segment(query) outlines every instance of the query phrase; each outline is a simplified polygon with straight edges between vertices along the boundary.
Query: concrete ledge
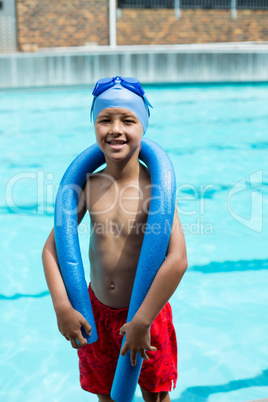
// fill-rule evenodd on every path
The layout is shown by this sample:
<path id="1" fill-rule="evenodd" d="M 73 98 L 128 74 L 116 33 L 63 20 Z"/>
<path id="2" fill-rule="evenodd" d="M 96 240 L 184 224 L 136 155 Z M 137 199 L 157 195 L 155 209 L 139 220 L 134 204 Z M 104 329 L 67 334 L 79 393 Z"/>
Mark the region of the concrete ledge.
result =
<path id="1" fill-rule="evenodd" d="M 109 77 L 117 75 L 138 77 L 144 83 L 195 83 L 228 82 L 268 82 L 268 42 L 258 43 L 246 43 L 200 44 L 160 46 L 119 46 L 115 48 L 105 47 L 89 47 L 44 49 L 36 53 L 17 53 L 0 55 L 0 88 L 16 88 L 92 84 L 101 77 Z"/>
<path id="2" fill-rule="evenodd" d="M 4 54 L 0 54 L 0 58 L 8 55 L 12 57 L 21 56 L 26 56 L 31 55 L 37 57 L 44 55 L 56 54 L 60 55 L 64 54 L 68 55 L 87 54 L 121 54 L 126 52 L 135 54 L 140 53 L 168 53 L 203 52 L 203 51 L 212 53 L 219 52 L 251 53 L 268 52 L 268 41 L 263 41 L 261 42 L 233 42 L 211 43 L 189 44 L 165 45 L 138 45 L 118 46 L 114 47 L 108 46 L 91 46 L 63 47 L 40 48 L 38 52 L 16 52 Z"/>
<path id="3" fill-rule="evenodd" d="M 247 401 L 248 402 L 268 402 L 268 398 L 264 398 L 262 399 Z"/>

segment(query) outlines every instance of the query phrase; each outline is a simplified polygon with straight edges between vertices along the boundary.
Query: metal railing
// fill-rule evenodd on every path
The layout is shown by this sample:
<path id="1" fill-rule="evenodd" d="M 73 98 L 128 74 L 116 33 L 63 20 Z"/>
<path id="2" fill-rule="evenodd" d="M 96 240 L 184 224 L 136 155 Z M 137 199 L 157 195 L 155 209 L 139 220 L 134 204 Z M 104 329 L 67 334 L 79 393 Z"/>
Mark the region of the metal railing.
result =
<path id="1" fill-rule="evenodd" d="M 147 8 L 151 9 L 164 8 L 170 9 L 175 7 L 179 4 L 179 9 L 233 9 L 231 8 L 241 9 L 268 10 L 268 0 L 118 0 L 118 8 L 141 8 L 139 9 Z"/>
<path id="2" fill-rule="evenodd" d="M 118 0 L 118 8 L 135 8 L 139 9 L 148 8 L 174 8 L 174 0 Z"/>
<path id="3" fill-rule="evenodd" d="M 230 9 L 231 7 L 231 0 L 180 0 L 180 8 L 183 9 Z"/>
<path id="4" fill-rule="evenodd" d="M 239 9 L 268 9 L 268 0 L 236 0 L 237 6 L 236 8 Z"/>

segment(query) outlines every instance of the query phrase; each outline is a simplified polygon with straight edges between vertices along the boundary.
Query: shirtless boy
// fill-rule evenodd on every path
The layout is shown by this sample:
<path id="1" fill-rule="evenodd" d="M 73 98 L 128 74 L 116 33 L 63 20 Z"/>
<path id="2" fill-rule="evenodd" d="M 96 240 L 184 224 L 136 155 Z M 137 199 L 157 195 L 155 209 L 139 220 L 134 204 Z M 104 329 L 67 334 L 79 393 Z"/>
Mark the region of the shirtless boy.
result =
<path id="1" fill-rule="evenodd" d="M 98 395 L 99 401 L 112 401 L 110 393 L 124 332 L 127 338 L 120 354 L 124 355 L 130 350 L 131 364 L 135 366 L 137 352 L 144 358 L 139 382 L 145 401 L 165 402 L 170 401 L 169 392 L 177 379 L 177 348 L 171 308 L 168 301 L 178 286 L 187 268 L 187 260 L 184 236 L 176 209 L 166 258 L 159 270 L 144 301 L 132 320 L 126 324 L 127 313 L 146 224 L 150 200 L 150 175 L 148 169 L 140 163 L 138 158 L 142 138 L 147 128 L 149 115 L 148 102 L 138 81 L 119 77 L 98 81 L 93 92 L 94 96 L 92 111 L 97 144 L 105 155 L 106 167 L 99 173 L 90 175 L 80 197 L 78 207 L 79 224 L 88 210 L 92 226 L 89 249 L 91 283 L 89 287 L 89 291 L 99 339 L 95 343 L 88 345 L 81 332 L 81 325 L 90 335 L 91 327 L 82 315 L 71 307 L 59 269 L 53 229 L 46 242 L 42 255 L 45 274 L 56 314 L 59 329 L 62 334 L 71 344 L 73 348 L 78 349 L 81 385 L 83 389 Z M 101 227 L 107 230 L 96 230 Z"/>

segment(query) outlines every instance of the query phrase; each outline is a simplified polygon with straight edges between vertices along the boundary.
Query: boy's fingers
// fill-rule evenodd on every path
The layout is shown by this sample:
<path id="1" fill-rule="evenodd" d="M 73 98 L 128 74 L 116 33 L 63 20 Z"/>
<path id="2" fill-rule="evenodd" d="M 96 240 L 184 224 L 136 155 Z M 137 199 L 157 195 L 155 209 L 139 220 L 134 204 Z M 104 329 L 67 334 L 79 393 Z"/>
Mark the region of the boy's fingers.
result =
<path id="1" fill-rule="evenodd" d="M 128 348 L 125 343 L 121 350 L 120 354 L 123 356 L 125 356 L 128 350 Z"/>
<path id="2" fill-rule="evenodd" d="M 149 357 L 145 351 L 144 354 L 143 358 L 147 361 L 149 360 Z"/>
<path id="3" fill-rule="evenodd" d="M 134 350 L 132 350 L 131 353 L 131 364 L 132 366 L 136 366 L 136 356 L 137 352 Z"/>
<path id="4" fill-rule="evenodd" d="M 149 358 L 147 354 L 146 355 L 146 350 L 141 349 L 140 351 L 139 349 L 139 353 L 141 357 L 147 361 L 149 360 Z"/>
<path id="5" fill-rule="evenodd" d="M 125 323 L 120 329 L 119 331 L 120 335 L 123 335 L 125 333 L 124 326 L 125 328 Z"/>
<path id="6" fill-rule="evenodd" d="M 153 346 L 150 346 L 146 349 L 149 351 L 156 351 L 157 349 L 157 348 Z"/>
<path id="7" fill-rule="evenodd" d="M 84 328 L 87 334 L 90 335 L 91 333 L 91 327 L 85 318 L 82 323 L 82 325 Z"/>
<path id="8" fill-rule="evenodd" d="M 71 344 L 74 349 L 80 349 L 81 346 L 77 344 L 76 340 L 72 338 L 73 339 L 70 339 Z"/>
<path id="9" fill-rule="evenodd" d="M 146 351 L 156 351 L 157 349 L 156 347 L 151 346 L 147 347 L 147 348 L 143 350 L 144 349 L 139 350 L 139 352 L 142 358 L 143 358 L 147 361 L 149 360 L 149 356 L 147 355 Z"/>
<path id="10" fill-rule="evenodd" d="M 87 345 L 87 340 L 83 337 L 81 333 L 77 336 L 77 339 L 76 339 L 79 344 L 78 346 L 83 346 Z"/>

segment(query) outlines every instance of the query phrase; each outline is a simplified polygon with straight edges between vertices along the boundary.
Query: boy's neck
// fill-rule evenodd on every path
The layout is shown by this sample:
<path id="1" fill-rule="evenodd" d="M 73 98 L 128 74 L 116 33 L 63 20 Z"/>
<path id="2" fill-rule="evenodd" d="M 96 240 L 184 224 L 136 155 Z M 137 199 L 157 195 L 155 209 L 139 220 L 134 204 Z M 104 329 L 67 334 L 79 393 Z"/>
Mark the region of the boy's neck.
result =
<path id="1" fill-rule="evenodd" d="M 110 175 L 115 180 L 118 182 L 128 182 L 132 180 L 136 180 L 139 176 L 140 172 L 140 164 L 138 158 L 138 153 L 134 153 L 130 159 L 118 162 L 116 161 L 106 160 L 107 166 L 105 170 L 106 174 Z"/>

